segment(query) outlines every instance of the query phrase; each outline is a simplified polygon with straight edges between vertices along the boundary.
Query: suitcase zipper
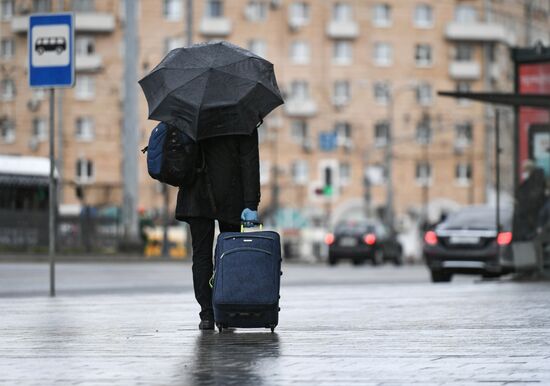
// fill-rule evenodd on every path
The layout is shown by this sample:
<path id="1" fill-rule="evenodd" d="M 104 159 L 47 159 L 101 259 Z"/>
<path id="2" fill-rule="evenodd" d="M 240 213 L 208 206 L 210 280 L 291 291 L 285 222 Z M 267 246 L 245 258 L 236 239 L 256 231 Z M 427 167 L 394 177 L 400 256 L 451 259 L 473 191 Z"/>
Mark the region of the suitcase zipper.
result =
<path id="1" fill-rule="evenodd" d="M 225 252 L 220 256 L 220 260 L 223 259 L 224 256 L 235 253 L 241 251 L 255 251 L 265 253 L 269 255 L 273 255 L 272 254 L 270 251 L 258 248 L 248 247 L 242 247 L 240 248 L 235 248 Z"/>

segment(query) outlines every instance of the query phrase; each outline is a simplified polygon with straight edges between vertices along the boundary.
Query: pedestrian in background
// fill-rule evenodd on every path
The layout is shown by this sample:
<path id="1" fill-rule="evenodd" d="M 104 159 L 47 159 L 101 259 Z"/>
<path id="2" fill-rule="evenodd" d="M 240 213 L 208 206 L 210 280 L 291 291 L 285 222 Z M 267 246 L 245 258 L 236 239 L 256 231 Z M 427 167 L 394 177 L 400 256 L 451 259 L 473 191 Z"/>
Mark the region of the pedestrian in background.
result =
<path id="1" fill-rule="evenodd" d="M 514 240 L 521 241 L 531 240 L 536 236 L 540 212 L 544 204 L 545 198 L 545 179 L 543 170 L 536 167 L 532 160 L 526 160 L 522 166 L 522 174 L 523 180 L 520 184 L 516 193 L 514 211 L 513 232 Z"/>
<path id="2" fill-rule="evenodd" d="M 180 188 L 177 199 L 176 218 L 189 224 L 191 232 L 193 255 L 193 280 L 195 296 L 201 308 L 199 328 L 203 330 L 214 329 L 214 317 L 212 307 L 212 291 L 209 281 L 213 274 L 213 247 L 216 219 L 218 223 L 220 232 L 234 232 L 240 230 L 241 220 L 247 225 L 258 221 L 257 207 L 260 201 L 260 186 L 258 133 L 256 129 L 251 135 L 231 135 L 209 138 L 199 142 L 206 166 L 204 172 L 199 174 L 195 183 L 188 188 Z"/>

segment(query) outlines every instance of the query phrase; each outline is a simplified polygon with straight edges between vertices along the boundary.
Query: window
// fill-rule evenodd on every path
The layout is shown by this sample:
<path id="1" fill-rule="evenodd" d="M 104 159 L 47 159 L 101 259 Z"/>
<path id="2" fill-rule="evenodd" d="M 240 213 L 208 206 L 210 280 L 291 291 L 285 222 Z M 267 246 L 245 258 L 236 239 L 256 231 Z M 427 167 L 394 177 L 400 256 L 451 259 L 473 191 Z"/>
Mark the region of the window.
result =
<path id="1" fill-rule="evenodd" d="M 473 6 L 469 5 L 461 4 L 462 5 L 458 5 L 455 9 L 454 17 L 455 21 L 463 23 L 472 23 L 477 21 L 477 12 L 475 8 Z"/>
<path id="2" fill-rule="evenodd" d="M 471 122 L 467 121 L 465 122 L 457 123 L 455 126 L 455 148 L 463 148 L 468 146 L 471 144 L 473 137 L 473 126 Z"/>
<path id="3" fill-rule="evenodd" d="M 416 91 L 416 95 L 417 103 L 424 106 L 428 105 L 432 103 L 432 88 L 430 84 L 428 83 L 422 83 L 417 86 Z"/>
<path id="4" fill-rule="evenodd" d="M 14 0 L 2 0 L 0 4 L 0 16 L 1 20 L 9 20 L 13 17 L 14 11 Z"/>
<path id="5" fill-rule="evenodd" d="M 32 137 L 36 139 L 37 141 L 42 142 L 47 140 L 48 136 L 48 130 L 46 122 L 46 119 L 42 118 L 34 118 L 32 122 Z"/>
<path id="6" fill-rule="evenodd" d="M 377 81 L 379 82 L 375 82 L 373 87 L 374 97 L 375 101 L 380 104 L 385 105 L 389 103 L 390 97 L 390 86 L 388 82 L 383 82 Z"/>
<path id="7" fill-rule="evenodd" d="M 271 168 L 269 161 L 261 160 L 260 161 L 260 185 L 264 185 L 268 184 L 270 180 L 270 176 Z"/>
<path id="8" fill-rule="evenodd" d="M 165 19 L 168 20 L 180 20 L 182 16 L 182 0 L 164 0 L 163 5 L 163 14 Z"/>
<path id="9" fill-rule="evenodd" d="M 94 98 L 95 94 L 95 78 L 90 75 L 76 75 L 75 92 L 75 98 L 78 100 L 90 100 Z"/>
<path id="10" fill-rule="evenodd" d="M 389 123 L 386 121 L 380 121 L 375 123 L 374 131 L 375 141 L 375 146 L 379 147 L 384 146 L 387 144 L 388 135 L 389 131 Z"/>
<path id="11" fill-rule="evenodd" d="M 90 141 L 94 139 L 95 135 L 94 121 L 92 117 L 79 117 L 76 119 L 75 132 L 75 136 L 77 140 L 84 141 Z"/>
<path id="12" fill-rule="evenodd" d="M 373 22 L 375 26 L 380 27 L 387 27 L 391 25 L 391 6 L 387 4 L 376 4 L 373 9 Z"/>
<path id="13" fill-rule="evenodd" d="M 427 4 L 419 4 L 415 7 L 414 16 L 414 25 L 419 28 L 429 28 L 433 27 L 434 22 L 433 17 L 433 10 L 431 6 Z"/>
<path id="14" fill-rule="evenodd" d="M 94 12 L 95 10 L 95 1 L 93 0 L 73 0 L 72 7 L 74 12 Z"/>
<path id="15" fill-rule="evenodd" d="M 208 0 L 206 4 L 206 17 L 209 18 L 221 18 L 224 16 L 223 1 L 221 0 Z"/>
<path id="16" fill-rule="evenodd" d="M 458 92 L 462 92 L 466 93 L 471 91 L 471 82 L 465 81 L 460 81 L 456 83 L 456 91 Z M 469 105 L 470 102 L 466 99 L 460 98 L 461 99 L 457 99 L 457 103 L 461 106 L 465 106 Z"/>
<path id="17" fill-rule="evenodd" d="M 416 142 L 422 145 L 427 145 L 431 143 L 432 141 L 432 130 L 430 121 L 428 118 L 424 118 L 417 124 L 416 131 Z"/>
<path id="18" fill-rule="evenodd" d="M 308 64 L 310 61 L 310 48 L 309 44 L 305 41 L 294 41 L 291 45 L 291 59 L 294 64 Z"/>
<path id="19" fill-rule="evenodd" d="M 51 7 L 50 0 L 33 0 L 33 6 L 32 8 L 34 13 L 46 13 L 51 11 Z"/>
<path id="20" fill-rule="evenodd" d="M 333 63 L 341 65 L 348 65 L 352 63 L 352 43 L 348 41 L 335 41 L 333 44 Z"/>
<path id="21" fill-rule="evenodd" d="M 94 166 L 92 161 L 88 159 L 80 158 L 76 162 L 76 182 L 80 184 L 84 184 L 93 182 L 94 176 Z"/>
<path id="22" fill-rule="evenodd" d="M 341 162 L 339 165 L 339 177 L 340 185 L 345 186 L 349 185 L 351 181 L 351 167 L 349 163 L 345 162 Z"/>
<path id="23" fill-rule="evenodd" d="M 4 143 L 11 143 L 15 142 L 16 135 L 15 134 L 15 125 L 14 121 L 8 118 L 4 118 L 0 120 L 0 140 Z"/>
<path id="24" fill-rule="evenodd" d="M 15 47 L 14 40 L 10 38 L 3 38 L 0 42 L 0 58 L 5 59 L 12 59 L 15 54 Z"/>
<path id="25" fill-rule="evenodd" d="M 309 4 L 302 2 L 295 2 L 291 4 L 290 11 L 290 23 L 292 27 L 298 27 L 306 25 L 309 21 L 310 13 Z"/>
<path id="26" fill-rule="evenodd" d="M 95 42 L 93 37 L 89 36 L 77 36 L 75 42 L 75 49 L 76 55 L 84 55 L 82 56 L 93 55 L 95 52 Z"/>
<path id="27" fill-rule="evenodd" d="M 267 57 L 267 45 L 265 41 L 266 40 L 258 39 L 253 39 L 248 42 L 248 49 L 255 54 L 263 58 Z"/>
<path id="28" fill-rule="evenodd" d="M 461 62 L 464 61 L 471 61 L 473 58 L 473 50 L 474 48 L 471 44 L 467 43 L 458 43 L 455 47 L 455 52 L 454 59 Z"/>
<path id="29" fill-rule="evenodd" d="M 292 162 L 291 169 L 292 182 L 297 185 L 307 185 L 309 178 L 309 167 L 307 161 L 303 160 L 300 160 Z"/>
<path id="30" fill-rule="evenodd" d="M 371 185 L 382 185 L 386 183 L 387 177 L 386 169 L 383 165 L 379 163 L 375 163 L 367 168 L 366 174 L 366 178 Z"/>
<path id="31" fill-rule="evenodd" d="M 45 89 L 41 88 L 33 88 L 32 91 L 32 97 L 34 100 L 41 101 L 45 99 L 46 93 Z"/>
<path id="32" fill-rule="evenodd" d="M 374 61 L 376 65 L 381 66 L 390 66 L 392 63 L 392 46 L 388 43 L 375 43 L 374 48 Z"/>
<path id="33" fill-rule="evenodd" d="M 352 8 L 350 4 L 348 3 L 338 2 L 333 5 L 332 14 L 332 20 L 336 22 L 347 22 L 352 21 L 353 18 L 352 13 Z"/>
<path id="34" fill-rule="evenodd" d="M 467 163 L 458 163 L 455 168 L 455 179 L 457 184 L 460 185 L 469 185 L 471 180 L 472 175 L 472 171 L 471 164 Z"/>
<path id="35" fill-rule="evenodd" d="M 337 122 L 334 129 L 337 136 L 337 145 L 345 147 L 351 147 L 352 143 L 352 130 L 351 125 L 347 122 Z"/>
<path id="36" fill-rule="evenodd" d="M 430 45 L 428 44 L 417 44 L 415 50 L 415 57 L 416 65 L 419 67 L 427 67 L 432 65 L 432 50 Z"/>
<path id="37" fill-rule="evenodd" d="M 308 82 L 299 80 L 300 81 L 294 81 L 291 83 L 290 98 L 290 99 L 297 100 L 305 100 L 309 99 L 309 86 Z"/>
<path id="38" fill-rule="evenodd" d="M 246 16 L 249 21 L 263 21 L 267 19 L 268 7 L 267 2 L 259 0 L 251 0 L 248 4 L 246 10 Z"/>
<path id="39" fill-rule="evenodd" d="M 184 43 L 183 38 L 171 37 L 169 37 L 164 39 L 164 50 L 165 54 L 166 54 L 174 49 L 183 47 Z"/>
<path id="40" fill-rule="evenodd" d="M 16 93 L 15 82 L 12 80 L 14 79 L 6 78 L 1 80 L 0 87 L 0 94 L 3 101 L 10 101 L 14 99 Z"/>
<path id="41" fill-rule="evenodd" d="M 429 185 L 431 184 L 432 174 L 432 168 L 430 163 L 425 161 L 421 161 L 416 163 L 416 182 L 421 185 Z"/>
<path id="42" fill-rule="evenodd" d="M 351 97 L 350 88 L 350 82 L 347 80 L 339 80 L 334 82 L 333 95 L 333 102 L 335 106 L 341 106 L 346 105 L 349 101 Z"/>
<path id="43" fill-rule="evenodd" d="M 303 120 L 296 120 L 291 122 L 291 137 L 294 142 L 302 145 L 308 140 L 309 136 L 309 130 L 307 122 Z"/>

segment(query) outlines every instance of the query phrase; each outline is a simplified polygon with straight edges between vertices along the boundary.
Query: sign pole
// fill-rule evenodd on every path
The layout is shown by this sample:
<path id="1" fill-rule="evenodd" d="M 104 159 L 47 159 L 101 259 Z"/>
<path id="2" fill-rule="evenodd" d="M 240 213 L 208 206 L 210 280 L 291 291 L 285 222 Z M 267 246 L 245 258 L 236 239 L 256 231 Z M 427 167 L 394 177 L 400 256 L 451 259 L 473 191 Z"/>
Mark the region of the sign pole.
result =
<path id="1" fill-rule="evenodd" d="M 58 210 L 59 200 L 56 178 L 60 178 L 60 173 L 55 176 L 55 88 L 73 86 L 75 77 L 74 22 L 74 15 L 70 13 L 59 13 L 57 14 L 42 14 L 30 15 L 27 39 L 28 46 L 29 86 L 33 88 L 49 89 L 50 93 L 49 110 L 49 160 L 50 164 L 49 177 L 49 216 L 48 227 L 50 274 L 50 296 L 54 298 L 56 294 L 55 285 L 55 264 L 57 225 L 56 219 Z M 62 136 L 60 132 L 60 141 Z"/>
<path id="2" fill-rule="evenodd" d="M 55 298 L 55 255 L 56 233 L 57 196 L 57 192 L 54 173 L 55 161 L 55 118 L 54 114 L 55 110 L 55 88 L 50 88 L 50 101 L 49 105 L 50 110 L 49 115 L 49 154 L 50 160 L 49 183 L 49 248 L 50 270 L 50 296 Z"/>

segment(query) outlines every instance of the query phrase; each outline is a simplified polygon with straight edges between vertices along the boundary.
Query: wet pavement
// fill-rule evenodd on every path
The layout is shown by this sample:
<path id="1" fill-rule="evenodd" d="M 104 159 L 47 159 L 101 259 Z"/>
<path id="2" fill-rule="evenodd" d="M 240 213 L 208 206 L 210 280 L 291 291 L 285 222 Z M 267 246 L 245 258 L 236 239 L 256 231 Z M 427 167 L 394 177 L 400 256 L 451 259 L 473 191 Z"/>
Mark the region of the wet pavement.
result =
<path id="1" fill-rule="evenodd" d="M 52 384 L 105 385 L 387 385 L 550 384 L 550 285 L 546 283 L 476 282 L 470 278 L 457 280 L 450 284 L 430 284 L 423 268 L 383 268 L 340 266 L 334 269 L 322 266 L 286 266 L 283 284 L 280 324 L 274 335 L 267 330 L 237 330 L 222 333 L 210 332 L 202 333 L 197 330 L 197 309 L 191 292 L 184 286 L 182 291 L 164 292 L 158 287 L 151 293 L 107 293 L 87 294 L 82 292 L 53 299 L 41 296 L 0 298 L 0 385 L 48 385 Z M 324 277 L 328 283 L 321 286 Z"/>

